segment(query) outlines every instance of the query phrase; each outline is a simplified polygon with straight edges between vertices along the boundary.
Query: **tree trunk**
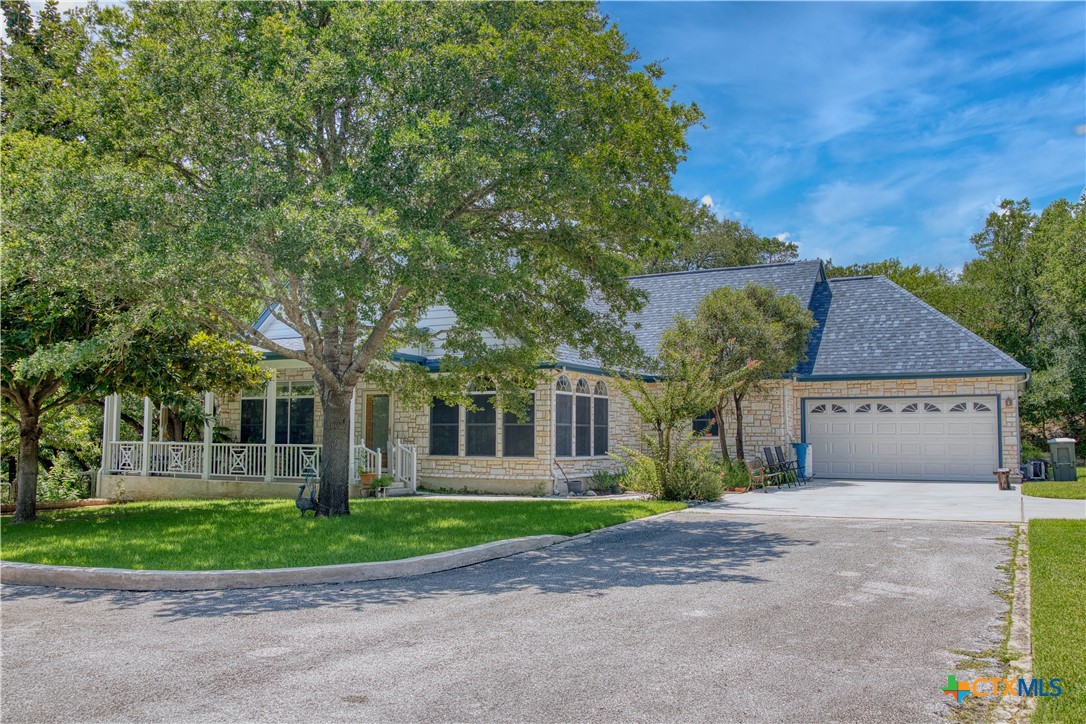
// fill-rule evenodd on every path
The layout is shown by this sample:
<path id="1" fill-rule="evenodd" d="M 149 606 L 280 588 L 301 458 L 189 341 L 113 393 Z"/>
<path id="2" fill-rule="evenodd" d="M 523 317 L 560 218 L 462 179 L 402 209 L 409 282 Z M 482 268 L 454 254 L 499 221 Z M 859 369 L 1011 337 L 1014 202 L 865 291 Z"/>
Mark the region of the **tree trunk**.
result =
<path id="1" fill-rule="evenodd" d="M 725 405 L 724 400 L 720 400 L 713 412 L 716 418 L 716 422 L 718 429 L 718 437 L 722 460 L 730 462 L 730 456 L 727 441 L 726 431 L 723 424 L 723 413 Z"/>
<path id="2" fill-rule="evenodd" d="M 745 461 L 744 452 L 743 427 L 742 406 L 743 395 L 739 393 L 733 393 L 734 404 L 736 416 L 736 431 L 735 435 L 736 455 L 737 460 L 741 461 Z"/>
<path id="3" fill-rule="evenodd" d="M 353 477 L 350 444 L 350 408 L 352 397 L 350 389 L 342 390 L 333 389 L 318 379 L 317 386 L 321 399 L 323 415 L 323 434 L 321 456 L 321 475 L 317 515 L 349 515 L 349 484 Z"/>
<path id="4" fill-rule="evenodd" d="M 17 490 L 16 509 L 12 522 L 18 523 L 36 520 L 36 502 L 38 475 L 38 448 L 42 431 L 38 414 L 21 412 L 19 423 L 19 453 L 17 475 Z"/>

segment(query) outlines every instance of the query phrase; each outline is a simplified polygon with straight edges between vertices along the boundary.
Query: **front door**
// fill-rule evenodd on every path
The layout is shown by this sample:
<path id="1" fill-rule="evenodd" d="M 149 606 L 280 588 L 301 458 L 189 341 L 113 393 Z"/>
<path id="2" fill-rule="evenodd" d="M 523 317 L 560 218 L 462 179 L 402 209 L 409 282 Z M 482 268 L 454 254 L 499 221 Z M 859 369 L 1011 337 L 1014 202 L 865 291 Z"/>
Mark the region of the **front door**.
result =
<path id="1" fill-rule="evenodd" d="M 387 466 L 390 431 L 390 399 L 388 394 L 368 394 L 366 398 L 364 442 L 366 446 L 372 450 L 380 449 L 382 453 L 382 467 Z"/>

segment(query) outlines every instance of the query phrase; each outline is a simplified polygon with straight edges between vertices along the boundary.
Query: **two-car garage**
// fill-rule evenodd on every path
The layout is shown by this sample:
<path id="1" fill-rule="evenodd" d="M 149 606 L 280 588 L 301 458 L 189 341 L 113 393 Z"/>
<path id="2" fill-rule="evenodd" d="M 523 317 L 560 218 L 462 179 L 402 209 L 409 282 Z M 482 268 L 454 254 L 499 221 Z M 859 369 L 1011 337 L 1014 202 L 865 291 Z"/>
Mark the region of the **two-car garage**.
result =
<path id="1" fill-rule="evenodd" d="M 814 471 L 817 477 L 904 480 L 990 481 L 1000 459 L 998 409 L 998 398 L 994 395 L 951 397 L 894 397 L 806 399 L 803 404 L 805 441 L 812 444 Z"/>

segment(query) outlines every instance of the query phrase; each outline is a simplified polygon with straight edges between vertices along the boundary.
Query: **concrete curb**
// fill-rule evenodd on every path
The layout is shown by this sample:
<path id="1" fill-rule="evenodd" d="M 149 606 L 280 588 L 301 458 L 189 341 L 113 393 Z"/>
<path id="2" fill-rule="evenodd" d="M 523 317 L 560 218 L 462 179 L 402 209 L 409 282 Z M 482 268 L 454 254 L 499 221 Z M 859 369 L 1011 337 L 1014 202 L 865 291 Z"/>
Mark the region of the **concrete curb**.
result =
<path id="1" fill-rule="evenodd" d="M 492 542 L 477 546 L 400 560 L 310 567 L 249 570 L 177 571 L 75 567 L 0 561 L 0 583 L 11 585 L 30 585 L 69 588 L 138 591 L 191 591 L 273 587 L 277 586 L 351 583 L 413 576 L 449 570 L 539 549 L 569 540 L 565 535 L 540 535 Z"/>

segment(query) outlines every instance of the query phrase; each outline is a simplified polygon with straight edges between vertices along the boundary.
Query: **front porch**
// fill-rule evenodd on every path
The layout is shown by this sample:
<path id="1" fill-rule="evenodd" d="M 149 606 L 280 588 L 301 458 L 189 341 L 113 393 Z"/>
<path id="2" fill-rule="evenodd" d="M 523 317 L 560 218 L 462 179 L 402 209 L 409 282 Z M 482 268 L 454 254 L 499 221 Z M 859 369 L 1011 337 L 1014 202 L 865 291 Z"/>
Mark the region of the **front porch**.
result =
<path id="1" fill-rule="evenodd" d="M 128 497 L 176 497 L 183 495 L 198 497 L 225 495 L 294 495 L 296 485 L 310 478 L 320 479 L 322 443 L 277 443 L 274 382 L 269 391 L 270 400 L 265 417 L 266 434 L 260 442 L 217 442 L 213 440 L 215 417 L 215 398 L 210 392 L 204 395 L 205 420 L 201 442 L 183 442 L 153 439 L 154 404 L 150 398 L 143 399 L 143 435 L 141 440 L 119 440 L 121 400 L 116 394 L 105 399 L 100 495 L 116 492 L 119 482 Z M 395 439 L 387 442 L 387 449 L 367 447 L 362 441 L 352 441 L 350 454 L 353 471 L 392 478 L 389 494 L 414 494 L 417 489 L 417 446 Z M 157 484 L 163 494 L 150 495 Z M 352 488 L 358 488 L 358 479 L 355 475 Z M 193 485 L 194 481 L 205 481 L 206 485 Z"/>

